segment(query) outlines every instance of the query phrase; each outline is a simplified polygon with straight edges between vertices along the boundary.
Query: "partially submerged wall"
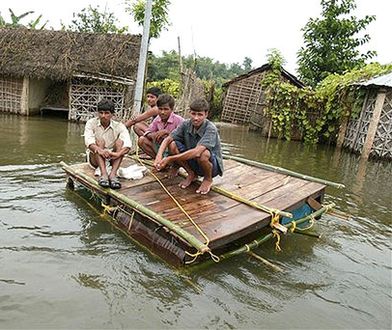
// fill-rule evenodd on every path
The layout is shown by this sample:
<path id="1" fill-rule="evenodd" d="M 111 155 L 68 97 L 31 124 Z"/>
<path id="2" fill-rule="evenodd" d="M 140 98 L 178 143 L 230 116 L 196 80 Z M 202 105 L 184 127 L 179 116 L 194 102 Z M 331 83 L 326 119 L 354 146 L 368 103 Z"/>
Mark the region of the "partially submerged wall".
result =
<path id="1" fill-rule="evenodd" d="M 388 159 L 392 159 L 392 88 L 382 89 L 373 89 L 368 90 L 362 110 L 358 118 L 349 121 L 344 137 L 343 146 L 355 152 L 359 153 L 365 158 L 372 156 Z"/>

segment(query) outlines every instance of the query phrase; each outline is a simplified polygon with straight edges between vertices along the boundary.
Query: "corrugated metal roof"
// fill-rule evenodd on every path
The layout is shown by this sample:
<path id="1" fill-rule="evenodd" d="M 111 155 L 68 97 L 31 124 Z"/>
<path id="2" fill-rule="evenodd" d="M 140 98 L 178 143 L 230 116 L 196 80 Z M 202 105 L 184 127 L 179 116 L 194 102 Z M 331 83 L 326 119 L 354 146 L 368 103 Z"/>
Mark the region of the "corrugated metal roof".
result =
<path id="1" fill-rule="evenodd" d="M 379 86 L 392 87 L 392 72 L 387 74 L 386 74 L 369 80 L 361 83 L 358 83 L 358 85 L 367 86 L 371 86 L 371 85 L 375 86 Z"/>

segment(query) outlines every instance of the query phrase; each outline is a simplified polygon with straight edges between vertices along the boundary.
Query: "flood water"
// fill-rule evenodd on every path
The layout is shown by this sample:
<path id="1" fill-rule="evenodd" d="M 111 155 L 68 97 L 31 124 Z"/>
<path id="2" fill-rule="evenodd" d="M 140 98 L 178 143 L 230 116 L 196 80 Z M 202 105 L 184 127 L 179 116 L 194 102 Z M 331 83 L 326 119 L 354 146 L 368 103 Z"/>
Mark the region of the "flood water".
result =
<path id="1" fill-rule="evenodd" d="M 60 161 L 75 163 L 83 160 L 82 126 L 59 118 L 39 117 L 26 118 L 0 114 L 0 328 L 73 328 L 196 328 L 225 329 L 236 328 L 387 329 L 391 329 L 391 275 L 392 163 L 371 161 L 361 164 L 356 156 L 345 152 L 339 153 L 327 146 L 307 147 L 299 143 L 265 139 L 245 128 L 228 125 L 219 125 L 224 148 L 232 154 L 345 184 L 347 189 L 327 188 L 326 202 L 335 201 L 339 210 L 351 214 L 353 218 L 347 221 L 326 215 L 316 224 L 316 230 L 324 235 L 319 239 L 301 235 L 287 235 L 281 242 L 282 252 L 275 252 L 273 242 L 266 243 L 255 252 L 284 269 L 282 273 L 274 271 L 253 258 L 243 255 L 187 275 L 173 268 L 115 229 L 87 202 L 77 194 L 65 189 L 65 176 L 59 165 Z"/>

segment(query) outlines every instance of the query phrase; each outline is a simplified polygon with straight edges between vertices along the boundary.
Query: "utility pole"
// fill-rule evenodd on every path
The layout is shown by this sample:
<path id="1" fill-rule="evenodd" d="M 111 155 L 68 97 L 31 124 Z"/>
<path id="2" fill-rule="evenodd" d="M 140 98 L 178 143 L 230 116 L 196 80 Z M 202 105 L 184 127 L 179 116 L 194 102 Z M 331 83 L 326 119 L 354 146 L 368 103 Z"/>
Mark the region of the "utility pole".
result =
<path id="1" fill-rule="evenodd" d="M 152 7 L 152 0 L 147 0 L 146 2 L 144 22 L 143 23 L 143 32 L 141 44 L 139 61 L 138 66 L 137 77 L 135 89 L 134 104 L 134 109 L 133 114 L 137 116 L 140 112 L 143 96 L 143 90 L 145 70 L 146 65 L 147 61 L 147 54 L 149 41 L 150 23 Z"/>

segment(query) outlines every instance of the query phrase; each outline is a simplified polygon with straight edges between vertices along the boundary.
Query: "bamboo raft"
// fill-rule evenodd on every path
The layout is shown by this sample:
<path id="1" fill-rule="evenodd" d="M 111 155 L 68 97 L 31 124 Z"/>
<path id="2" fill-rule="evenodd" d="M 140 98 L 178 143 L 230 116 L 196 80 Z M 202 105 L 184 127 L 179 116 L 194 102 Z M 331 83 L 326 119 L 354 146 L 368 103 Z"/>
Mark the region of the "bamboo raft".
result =
<path id="1" fill-rule="evenodd" d="M 301 175 L 282 169 L 236 157 L 227 156 L 224 161 L 225 171 L 223 177 L 216 177 L 211 191 L 206 195 L 195 194 L 199 183 L 192 183 L 187 189 L 181 189 L 178 185 L 182 177 L 168 178 L 165 172 L 154 173 L 148 172 L 141 180 L 122 180 L 122 188 L 118 190 L 106 189 L 99 186 L 92 170 L 86 162 L 72 165 L 61 164 L 68 177 L 67 187 L 74 189 L 76 183 L 100 199 L 103 210 L 108 213 L 113 224 L 128 235 L 168 262 L 177 266 L 203 262 L 211 263 L 232 257 L 241 253 L 248 252 L 272 237 L 277 237 L 300 224 L 315 220 L 334 205 L 322 206 L 326 184 L 340 185 L 318 179 Z M 123 168 L 139 162 L 135 157 L 126 157 L 122 164 Z M 171 193 L 172 197 L 163 190 L 161 184 Z M 147 163 L 143 164 L 151 169 L 151 164 Z M 177 206 L 176 201 L 182 206 Z"/>

